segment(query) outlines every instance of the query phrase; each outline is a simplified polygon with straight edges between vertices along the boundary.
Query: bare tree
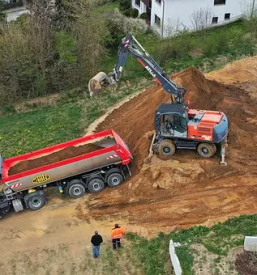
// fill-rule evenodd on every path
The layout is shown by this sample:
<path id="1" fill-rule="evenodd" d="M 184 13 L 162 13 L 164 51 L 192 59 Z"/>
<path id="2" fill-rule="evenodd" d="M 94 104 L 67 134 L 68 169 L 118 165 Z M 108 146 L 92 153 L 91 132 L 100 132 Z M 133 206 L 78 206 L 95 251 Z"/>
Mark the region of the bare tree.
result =
<path id="1" fill-rule="evenodd" d="M 241 2 L 241 8 L 243 16 L 247 19 L 249 19 L 257 16 L 257 1 L 255 0 L 245 0 Z"/>
<path id="2" fill-rule="evenodd" d="M 53 22 L 54 7 L 52 1 L 44 0 L 31 0 L 29 3 L 30 16 L 28 18 L 28 32 L 30 37 L 29 46 L 30 50 L 34 56 L 35 60 L 39 67 L 38 85 L 37 89 L 41 89 L 40 94 L 45 94 L 47 91 L 47 78 L 48 64 L 50 64 L 53 58 L 53 39 L 54 35 Z"/>
<path id="3" fill-rule="evenodd" d="M 30 79 L 31 73 L 34 69 L 32 60 L 32 56 L 28 49 L 28 37 L 27 33 L 22 32 L 20 27 L 17 23 L 16 25 L 4 26 L 3 25 L 2 32 L 0 39 L 0 100 L 1 104 L 7 104 L 14 101 L 21 99 L 23 97 L 27 96 L 27 90 L 31 83 Z"/>
<path id="4" fill-rule="evenodd" d="M 200 8 L 196 10 L 191 14 L 190 20 L 191 18 L 191 22 L 195 31 L 201 31 L 211 25 L 212 17 L 212 12 L 210 8 Z"/>
<path id="5" fill-rule="evenodd" d="M 100 14 L 94 12 L 94 7 L 97 3 L 92 1 L 90 2 L 83 2 L 79 4 L 73 4 L 72 8 L 76 17 L 71 27 L 71 29 L 76 39 L 78 60 L 80 69 L 81 79 L 87 81 L 94 74 L 98 71 L 98 66 L 102 59 L 102 58 L 106 53 L 104 45 L 108 39 L 110 35 L 104 20 Z"/>
<path id="6" fill-rule="evenodd" d="M 257 39 L 257 1 L 253 0 L 246 0 L 241 3 L 242 14 L 243 14 L 245 19 L 246 19 L 245 23 L 247 27 L 247 28 L 251 34 L 251 36 L 255 39 Z"/>
<path id="7" fill-rule="evenodd" d="M 168 37 L 173 36 L 179 33 L 179 32 L 187 30 L 186 25 L 185 27 L 179 19 L 176 20 L 168 19 L 168 21 L 166 25 L 165 27 L 164 25 L 164 36 Z"/>

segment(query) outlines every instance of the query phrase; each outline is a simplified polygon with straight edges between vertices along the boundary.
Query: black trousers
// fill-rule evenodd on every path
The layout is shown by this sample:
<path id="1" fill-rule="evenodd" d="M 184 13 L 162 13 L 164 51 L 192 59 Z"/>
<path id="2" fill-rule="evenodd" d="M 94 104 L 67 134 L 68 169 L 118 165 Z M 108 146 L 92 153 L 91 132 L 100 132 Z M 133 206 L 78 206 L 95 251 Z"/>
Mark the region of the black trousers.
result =
<path id="1" fill-rule="evenodd" d="M 112 239 L 113 250 L 114 249 L 118 248 L 117 247 L 117 246 L 120 247 L 121 247 L 121 239 L 119 238 L 115 239 Z"/>

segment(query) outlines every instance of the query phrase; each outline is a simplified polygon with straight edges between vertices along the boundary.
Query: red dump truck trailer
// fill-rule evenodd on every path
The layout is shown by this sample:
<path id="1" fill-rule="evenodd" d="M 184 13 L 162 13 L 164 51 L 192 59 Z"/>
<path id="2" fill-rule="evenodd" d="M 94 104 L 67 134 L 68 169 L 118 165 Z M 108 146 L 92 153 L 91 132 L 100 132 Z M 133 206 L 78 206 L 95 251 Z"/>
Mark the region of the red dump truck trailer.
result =
<path id="1" fill-rule="evenodd" d="M 51 186 L 57 186 L 60 192 L 75 198 L 81 197 L 87 192 L 96 193 L 102 191 L 106 185 L 112 187 L 118 186 L 131 174 L 128 166 L 132 159 L 132 156 L 127 146 L 118 134 L 112 130 L 106 130 L 66 142 L 35 151 L 8 159 L 0 158 L 0 165 L 1 183 L 6 185 L 0 193 L 0 218 L 5 214 L 11 211 L 20 212 L 27 208 L 34 210 L 39 209 L 45 205 L 46 201 L 44 188 Z"/>

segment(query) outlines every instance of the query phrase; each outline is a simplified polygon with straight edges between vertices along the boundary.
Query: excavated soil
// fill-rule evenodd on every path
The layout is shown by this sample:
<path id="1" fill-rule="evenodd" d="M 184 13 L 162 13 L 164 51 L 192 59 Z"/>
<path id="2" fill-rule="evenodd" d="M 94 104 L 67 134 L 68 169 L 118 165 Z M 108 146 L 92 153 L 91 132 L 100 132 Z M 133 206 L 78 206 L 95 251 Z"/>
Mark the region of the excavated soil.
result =
<path id="1" fill-rule="evenodd" d="M 107 188 L 99 194 L 86 195 L 78 199 L 67 199 L 53 190 L 46 189 L 48 204 L 36 213 L 32 211 L 25 211 L 6 216 L 1 222 L 0 274 L 73 274 L 107 274 L 111 265 L 107 248 L 111 247 L 110 231 L 117 222 L 131 232 L 150 237 L 161 231 L 168 232 L 173 229 L 202 224 L 210 226 L 217 221 L 223 221 L 229 217 L 244 214 L 257 213 L 257 168 L 256 164 L 257 152 L 256 144 L 257 108 L 257 56 L 232 63 L 223 69 L 206 75 L 209 80 L 195 70 L 189 69 L 174 76 L 174 80 L 188 90 L 187 97 L 190 107 L 225 111 L 228 117 L 230 137 L 227 160 L 229 166 L 219 166 L 219 155 L 207 160 L 202 159 L 193 151 L 177 151 L 175 156 L 165 161 L 154 157 L 147 159 L 151 139 L 155 109 L 163 102 L 169 102 L 169 96 L 157 86 L 152 87 L 124 104 L 112 112 L 97 127 L 96 131 L 111 127 L 118 132 L 128 144 L 135 157 L 131 164 L 133 176 L 120 186 L 112 189 Z M 90 240 L 94 230 L 98 230 L 104 239 L 100 260 L 92 261 Z M 132 262 L 131 254 L 127 257 L 117 257 L 117 265 L 123 270 L 133 271 L 137 265 L 126 265 L 129 258 Z M 250 257 L 241 257 L 245 263 Z M 256 261 L 251 260 L 252 264 L 256 267 Z M 246 267 L 241 272 L 250 270 Z"/>
<path id="2" fill-rule="evenodd" d="M 190 108 L 213 110 L 220 110 L 226 113 L 229 120 L 229 146 L 227 150 L 227 166 L 221 166 L 219 154 L 210 159 L 203 159 L 193 151 L 180 150 L 168 160 L 164 161 L 155 156 L 147 158 L 151 141 L 155 111 L 159 104 L 169 102 L 170 98 L 160 87 L 154 86 L 131 100 L 112 112 L 95 130 L 99 131 L 111 128 L 118 132 L 129 146 L 135 159 L 131 164 L 133 177 L 118 188 L 106 190 L 89 201 L 84 207 L 90 209 L 90 214 L 94 217 L 122 215 L 132 224 L 138 223 L 158 227 L 167 230 L 199 224 L 211 224 L 218 220 L 221 221 L 235 215 L 257 212 L 257 168 L 256 164 L 257 158 L 256 138 L 257 110 L 256 98 L 257 90 L 255 83 L 257 72 L 256 64 L 257 58 L 242 61 L 230 74 L 236 71 L 239 76 L 244 61 L 246 65 L 245 70 L 251 67 L 251 72 L 255 71 L 251 79 L 239 86 L 232 83 L 227 84 L 207 79 L 198 71 L 194 69 L 188 69 L 173 76 L 173 80 L 181 86 L 187 89 L 186 99 Z M 217 73 L 223 76 L 223 71 Z"/>
<path id="3" fill-rule="evenodd" d="M 75 147 L 69 147 L 51 154 L 43 156 L 39 158 L 33 159 L 26 161 L 20 162 L 10 168 L 9 172 L 9 176 L 12 175 L 29 170 L 54 163 L 81 155 L 97 150 L 98 148 L 100 148 L 93 144 L 86 144 L 86 145 Z"/>

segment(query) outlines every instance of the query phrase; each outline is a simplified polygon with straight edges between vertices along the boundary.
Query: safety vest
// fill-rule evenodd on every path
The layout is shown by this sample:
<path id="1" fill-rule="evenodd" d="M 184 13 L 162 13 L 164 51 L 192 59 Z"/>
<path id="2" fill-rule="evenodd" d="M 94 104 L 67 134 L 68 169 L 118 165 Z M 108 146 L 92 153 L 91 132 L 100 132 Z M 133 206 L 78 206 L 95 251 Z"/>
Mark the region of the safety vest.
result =
<path id="1" fill-rule="evenodd" d="M 116 239 L 121 238 L 123 237 L 123 233 L 125 233 L 125 230 L 122 228 L 115 228 L 113 229 L 112 230 L 111 235 L 112 239 Z"/>

